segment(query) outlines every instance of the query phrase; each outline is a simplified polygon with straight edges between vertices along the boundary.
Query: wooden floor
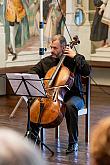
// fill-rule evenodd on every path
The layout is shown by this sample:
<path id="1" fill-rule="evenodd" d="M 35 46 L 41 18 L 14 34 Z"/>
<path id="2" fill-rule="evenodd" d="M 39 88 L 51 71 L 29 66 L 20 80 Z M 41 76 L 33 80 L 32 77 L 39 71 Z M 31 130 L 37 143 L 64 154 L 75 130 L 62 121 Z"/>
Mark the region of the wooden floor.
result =
<path id="1" fill-rule="evenodd" d="M 67 146 L 67 138 L 68 140 L 65 119 L 63 121 L 60 126 L 60 137 L 58 141 L 55 140 L 54 135 L 54 129 L 45 129 L 45 137 L 44 142 L 55 152 L 54 156 L 51 156 L 50 152 L 44 147 L 43 151 L 42 152 L 42 158 L 46 160 L 47 160 L 49 165 L 58 165 L 62 164 L 67 165 L 67 164 L 72 165 L 88 165 L 90 164 L 89 145 L 85 143 L 84 138 L 84 117 L 79 117 L 79 151 L 76 153 L 68 155 L 65 154 L 65 150 Z M 27 108 L 25 102 L 23 101 L 15 115 L 14 119 L 9 119 L 9 116 L 13 109 L 19 99 L 19 97 L 15 96 L 1 96 L 0 99 L 0 126 L 4 126 L 12 128 L 20 132 L 24 137 L 25 131 L 26 133 L 27 117 Z M 110 87 L 101 87 L 107 92 L 109 92 L 109 95 L 103 92 L 103 90 L 98 87 L 94 86 L 92 86 L 91 91 L 91 127 L 100 119 L 106 116 L 110 115 Z"/>

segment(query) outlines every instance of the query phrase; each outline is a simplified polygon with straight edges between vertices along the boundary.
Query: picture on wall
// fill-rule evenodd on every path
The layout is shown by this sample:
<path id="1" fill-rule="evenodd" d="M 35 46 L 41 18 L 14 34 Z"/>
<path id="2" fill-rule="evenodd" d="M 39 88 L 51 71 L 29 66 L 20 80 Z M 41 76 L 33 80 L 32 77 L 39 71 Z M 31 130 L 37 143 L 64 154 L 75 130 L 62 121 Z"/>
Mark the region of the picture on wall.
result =
<path id="1" fill-rule="evenodd" d="M 33 43 L 31 40 L 35 41 L 35 39 L 37 43 L 38 39 L 40 36 L 39 26 L 40 16 L 40 1 L 38 0 L 4 0 L 6 1 L 1 0 L 0 3 L 0 22 L 4 25 L 6 41 L 6 46 L 7 54 L 11 54 L 13 57 L 12 56 L 12 61 L 16 60 L 18 52 L 30 41 L 32 42 L 29 43 Z M 64 30 L 65 17 L 66 13 L 66 0 L 43 0 L 43 8 L 44 34 L 44 39 L 48 44 L 53 35 L 58 34 L 63 34 Z"/>

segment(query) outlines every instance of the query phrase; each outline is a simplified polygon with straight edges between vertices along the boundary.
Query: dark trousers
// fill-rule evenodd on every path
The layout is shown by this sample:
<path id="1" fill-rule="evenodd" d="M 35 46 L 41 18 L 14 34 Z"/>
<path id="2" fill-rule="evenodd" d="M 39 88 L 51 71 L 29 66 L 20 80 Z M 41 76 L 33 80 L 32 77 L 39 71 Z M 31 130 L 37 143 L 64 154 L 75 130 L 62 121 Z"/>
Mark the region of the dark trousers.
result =
<path id="1" fill-rule="evenodd" d="M 66 111 L 65 115 L 67 127 L 68 132 L 69 136 L 68 141 L 69 144 L 73 144 L 77 142 L 78 142 L 78 110 L 84 107 L 84 103 L 83 99 L 77 96 L 75 96 L 71 97 L 68 101 L 67 100 L 65 104 L 66 106 Z"/>

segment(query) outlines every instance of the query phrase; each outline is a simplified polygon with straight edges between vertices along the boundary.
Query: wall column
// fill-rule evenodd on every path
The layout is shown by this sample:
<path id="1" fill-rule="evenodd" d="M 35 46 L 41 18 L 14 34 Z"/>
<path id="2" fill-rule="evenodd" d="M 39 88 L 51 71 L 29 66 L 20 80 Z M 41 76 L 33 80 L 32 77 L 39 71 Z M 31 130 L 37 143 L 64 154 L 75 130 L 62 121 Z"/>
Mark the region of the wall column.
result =
<path id="1" fill-rule="evenodd" d="M 72 27 L 74 23 L 73 18 L 74 11 L 73 10 L 73 0 L 66 0 L 66 25 L 71 36 L 72 38 L 73 36 L 71 35 L 72 31 Z M 71 40 L 67 31 L 66 27 L 64 27 L 64 36 L 66 37 L 67 41 L 68 42 L 72 41 Z"/>
<path id="2" fill-rule="evenodd" d="M 77 0 L 69 0 L 69 1 L 67 0 L 66 3 L 66 24 L 72 37 L 76 35 L 78 35 L 80 42 L 80 43 L 77 47 L 78 52 L 85 55 L 86 59 L 89 60 L 90 60 L 91 49 L 90 32 L 89 14 L 89 1 L 85 0 L 82 0 L 82 4 L 77 4 Z M 76 25 L 74 19 L 75 21 L 75 11 L 78 9 L 82 9 L 84 14 L 84 21 L 82 25 L 78 26 Z M 66 27 L 64 33 L 64 34 L 67 39 L 68 39 L 68 35 L 66 31 Z"/>

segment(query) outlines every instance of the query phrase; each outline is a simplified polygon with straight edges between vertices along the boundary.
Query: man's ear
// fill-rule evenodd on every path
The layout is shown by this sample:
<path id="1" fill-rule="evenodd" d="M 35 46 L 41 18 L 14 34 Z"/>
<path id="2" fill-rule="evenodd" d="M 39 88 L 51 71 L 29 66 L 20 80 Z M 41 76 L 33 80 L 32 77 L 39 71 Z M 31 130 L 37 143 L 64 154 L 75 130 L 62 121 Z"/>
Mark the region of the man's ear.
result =
<path id="1" fill-rule="evenodd" d="M 62 45 L 62 51 L 64 54 L 65 49 L 64 45 L 63 47 Z"/>
<path id="2" fill-rule="evenodd" d="M 62 50 L 65 51 L 66 46 L 62 46 Z"/>

